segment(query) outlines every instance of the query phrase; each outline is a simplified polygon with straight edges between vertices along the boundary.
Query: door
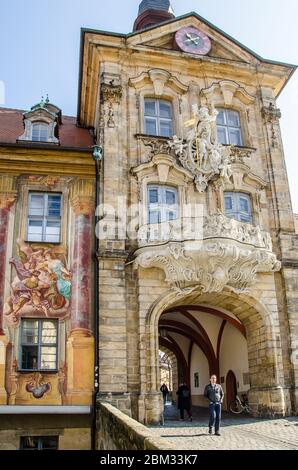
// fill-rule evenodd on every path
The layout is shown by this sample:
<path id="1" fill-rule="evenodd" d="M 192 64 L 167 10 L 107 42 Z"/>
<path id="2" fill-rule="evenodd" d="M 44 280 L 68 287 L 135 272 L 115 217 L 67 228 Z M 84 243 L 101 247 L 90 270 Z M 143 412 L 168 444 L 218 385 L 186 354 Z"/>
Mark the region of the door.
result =
<path id="1" fill-rule="evenodd" d="M 230 408 L 231 403 L 235 400 L 237 393 L 237 383 L 235 374 L 230 370 L 227 375 L 226 380 L 226 386 L 227 406 L 227 410 L 231 409 Z"/>

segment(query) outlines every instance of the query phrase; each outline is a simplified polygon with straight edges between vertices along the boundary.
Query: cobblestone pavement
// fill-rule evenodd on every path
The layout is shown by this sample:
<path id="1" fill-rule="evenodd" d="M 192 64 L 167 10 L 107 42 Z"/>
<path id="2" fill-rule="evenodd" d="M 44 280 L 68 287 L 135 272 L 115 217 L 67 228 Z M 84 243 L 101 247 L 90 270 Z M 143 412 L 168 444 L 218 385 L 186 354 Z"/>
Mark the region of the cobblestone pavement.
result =
<path id="1" fill-rule="evenodd" d="M 199 408 L 193 409 L 193 422 L 185 421 L 180 422 L 178 412 L 175 406 L 165 406 L 165 422 L 164 426 L 150 427 L 156 436 L 163 437 L 173 444 L 177 446 L 177 450 L 298 450 L 298 417 L 294 417 L 282 419 L 273 419 L 269 420 L 257 419 L 242 415 L 232 415 L 227 413 L 223 413 L 223 417 L 220 437 L 208 434 L 208 409 Z"/>

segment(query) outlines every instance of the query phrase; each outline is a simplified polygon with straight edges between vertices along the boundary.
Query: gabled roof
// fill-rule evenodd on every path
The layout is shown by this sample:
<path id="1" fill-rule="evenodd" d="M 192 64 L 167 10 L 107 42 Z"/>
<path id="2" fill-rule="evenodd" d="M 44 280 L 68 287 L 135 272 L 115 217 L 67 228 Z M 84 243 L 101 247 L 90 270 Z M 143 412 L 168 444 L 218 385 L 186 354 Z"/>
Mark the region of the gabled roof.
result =
<path id="1" fill-rule="evenodd" d="M 185 24 L 185 20 L 191 20 L 202 23 L 208 28 L 214 31 L 214 33 L 226 40 L 231 45 L 246 57 L 246 62 L 249 62 L 249 56 L 253 65 L 263 65 L 269 73 L 276 71 L 278 75 L 283 74 L 283 80 L 276 92 L 276 96 L 278 96 L 298 66 L 282 62 L 264 58 L 244 45 L 240 42 L 195 12 L 191 12 L 186 14 L 148 27 L 128 34 L 97 30 L 85 28 L 81 28 L 81 40 L 80 63 L 79 79 L 78 102 L 78 122 L 80 122 L 81 114 L 82 82 L 84 58 L 85 34 L 107 36 L 114 38 L 113 47 L 117 46 L 115 42 L 116 38 L 123 39 L 131 47 L 143 45 L 150 47 L 148 43 L 154 35 L 155 30 L 162 31 L 163 27 L 177 23 Z M 204 59 L 208 60 L 208 56 Z M 122 42 L 121 47 L 124 47 Z"/>

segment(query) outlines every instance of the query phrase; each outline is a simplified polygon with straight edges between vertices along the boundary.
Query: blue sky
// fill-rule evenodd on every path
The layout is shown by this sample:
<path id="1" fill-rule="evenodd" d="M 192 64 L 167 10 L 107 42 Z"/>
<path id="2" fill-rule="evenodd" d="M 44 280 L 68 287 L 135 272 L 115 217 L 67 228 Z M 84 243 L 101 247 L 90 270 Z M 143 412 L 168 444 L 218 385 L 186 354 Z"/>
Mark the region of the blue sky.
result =
<path id="1" fill-rule="evenodd" d="M 1 81 L 5 86 L 5 102 L 0 104 L 9 107 L 27 109 L 40 100 L 41 95 L 48 93 L 51 101 L 61 107 L 64 114 L 76 115 L 78 76 L 80 28 L 85 27 L 126 33 L 131 31 L 137 12 L 139 0 L 60 0 L 0 0 L 0 100 L 1 98 Z M 298 0 L 171 0 L 176 16 L 195 11 L 262 56 L 276 60 L 298 64 Z M 294 209 L 298 214 L 298 185 L 295 178 L 298 173 L 298 152 L 296 148 L 298 93 L 298 70 L 279 99 L 278 103 L 283 115 L 281 122 L 288 170 Z"/>

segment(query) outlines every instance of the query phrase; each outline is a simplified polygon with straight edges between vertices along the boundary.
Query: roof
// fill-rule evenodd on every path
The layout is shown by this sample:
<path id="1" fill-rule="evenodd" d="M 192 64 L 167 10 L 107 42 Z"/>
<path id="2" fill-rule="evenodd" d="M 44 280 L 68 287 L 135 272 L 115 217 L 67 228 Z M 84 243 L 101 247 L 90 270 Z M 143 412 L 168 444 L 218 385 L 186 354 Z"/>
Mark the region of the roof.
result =
<path id="1" fill-rule="evenodd" d="M 142 0 L 139 7 L 139 15 L 146 11 L 147 10 L 151 9 L 156 10 L 167 11 L 167 12 L 171 11 L 172 13 L 172 8 L 169 0 Z"/>
<path id="2" fill-rule="evenodd" d="M 59 136 L 60 144 L 59 148 L 63 147 L 68 148 L 86 149 L 94 145 L 93 138 L 88 129 L 78 127 L 76 124 L 76 118 L 71 116 L 63 116 L 62 123 L 59 127 Z M 24 133 L 23 116 L 24 111 L 15 109 L 0 107 L 0 144 L 18 144 L 19 146 L 26 145 L 31 142 L 21 142 L 17 143 L 17 139 Z"/>

